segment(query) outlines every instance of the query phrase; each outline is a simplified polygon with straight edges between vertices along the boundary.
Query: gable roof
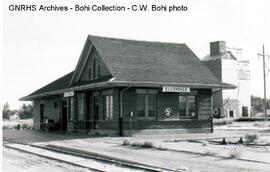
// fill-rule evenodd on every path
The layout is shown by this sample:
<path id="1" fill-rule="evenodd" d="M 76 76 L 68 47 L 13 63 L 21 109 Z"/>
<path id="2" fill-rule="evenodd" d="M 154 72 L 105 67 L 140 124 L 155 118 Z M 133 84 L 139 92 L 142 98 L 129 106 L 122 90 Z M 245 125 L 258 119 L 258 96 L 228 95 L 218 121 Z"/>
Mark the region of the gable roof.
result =
<path id="1" fill-rule="evenodd" d="M 148 86 L 149 84 L 152 86 L 173 84 L 180 85 L 190 85 L 210 88 L 214 87 L 233 88 L 234 86 L 222 83 L 217 79 L 201 61 L 188 47 L 186 44 L 140 41 L 91 36 L 89 34 L 79 60 L 74 71 L 41 88 L 25 97 L 21 98 L 21 100 L 30 100 L 30 98 L 44 96 L 49 94 L 55 94 L 69 90 L 78 90 L 82 88 L 87 88 L 83 85 L 90 87 L 102 86 L 116 84 L 137 84 Z M 101 59 L 112 75 L 87 82 L 78 83 L 78 78 L 81 72 L 81 68 L 89 56 L 92 46 L 96 49 Z"/>
<path id="2" fill-rule="evenodd" d="M 115 81 L 126 81 L 145 82 L 190 83 L 213 84 L 219 84 L 218 80 L 187 46 L 186 44 L 166 43 L 157 42 L 137 41 L 93 36 L 89 36 L 89 38 L 93 43 L 96 49 L 112 74 L 115 78 Z"/>

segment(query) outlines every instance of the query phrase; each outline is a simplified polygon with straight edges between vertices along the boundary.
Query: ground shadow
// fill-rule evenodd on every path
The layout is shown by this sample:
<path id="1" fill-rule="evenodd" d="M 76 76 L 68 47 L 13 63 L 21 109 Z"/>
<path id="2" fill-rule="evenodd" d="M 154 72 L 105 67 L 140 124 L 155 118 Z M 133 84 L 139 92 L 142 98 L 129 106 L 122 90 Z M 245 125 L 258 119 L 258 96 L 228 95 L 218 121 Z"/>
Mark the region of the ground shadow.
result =
<path id="1" fill-rule="evenodd" d="M 26 143 L 31 143 L 31 144 L 35 143 L 44 142 L 59 141 L 70 140 L 79 139 L 98 138 L 104 137 L 106 136 L 98 135 L 93 135 L 78 133 L 58 132 L 46 132 L 39 130 L 3 130 L 3 140 L 8 139 L 6 140 L 11 140 Z"/>

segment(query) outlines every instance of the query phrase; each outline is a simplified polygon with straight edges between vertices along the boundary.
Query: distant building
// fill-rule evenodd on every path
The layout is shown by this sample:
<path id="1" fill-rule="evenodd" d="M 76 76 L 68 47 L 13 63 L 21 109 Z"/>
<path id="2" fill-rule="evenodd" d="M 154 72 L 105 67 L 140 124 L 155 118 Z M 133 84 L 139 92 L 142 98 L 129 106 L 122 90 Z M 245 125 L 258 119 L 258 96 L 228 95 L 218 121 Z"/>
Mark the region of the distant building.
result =
<path id="1" fill-rule="evenodd" d="M 14 115 L 9 116 L 9 120 L 14 121 L 20 120 L 20 118 L 18 114 L 14 114 Z"/>
<path id="2" fill-rule="evenodd" d="M 206 57 L 202 59 L 203 62 L 210 70 L 220 81 L 232 84 L 237 86 L 237 89 L 229 90 L 221 90 L 223 91 L 218 90 L 213 94 L 213 98 L 214 116 L 219 117 L 245 117 L 250 116 L 250 112 L 249 114 L 251 104 L 250 99 L 250 81 L 249 62 L 248 60 L 244 60 L 237 55 L 237 53 L 234 53 L 234 49 L 229 49 L 226 45 L 225 41 L 210 42 L 210 54 L 206 56 Z M 222 107 L 221 109 L 218 107 Z"/>

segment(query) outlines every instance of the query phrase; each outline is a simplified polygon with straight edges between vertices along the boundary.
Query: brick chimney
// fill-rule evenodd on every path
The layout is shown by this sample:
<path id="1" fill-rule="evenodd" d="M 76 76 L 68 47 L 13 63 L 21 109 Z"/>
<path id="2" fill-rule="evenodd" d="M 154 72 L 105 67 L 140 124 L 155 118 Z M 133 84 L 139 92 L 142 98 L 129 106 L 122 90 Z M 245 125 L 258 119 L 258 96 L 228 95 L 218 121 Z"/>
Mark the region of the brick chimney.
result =
<path id="1" fill-rule="evenodd" d="M 226 51 L 226 42 L 224 41 L 217 41 L 213 42 L 210 42 L 210 56 L 212 56 L 217 55 Z"/>

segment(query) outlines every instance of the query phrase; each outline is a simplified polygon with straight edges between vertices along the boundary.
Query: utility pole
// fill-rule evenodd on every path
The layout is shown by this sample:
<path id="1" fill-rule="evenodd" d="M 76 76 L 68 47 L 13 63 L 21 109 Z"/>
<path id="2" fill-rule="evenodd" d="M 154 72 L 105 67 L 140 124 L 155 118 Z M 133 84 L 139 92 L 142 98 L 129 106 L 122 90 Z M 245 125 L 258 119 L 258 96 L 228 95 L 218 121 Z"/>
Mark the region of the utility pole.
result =
<path id="1" fill-rule="evenodd" d="M 263 58 L 263 72 L 264 86 L 264 111 L 265 121 L 267 121 L 267 105 L 266 90 L 266 79 L 267 73 L 266 75 L 265 68 L 267 67 L 265 61 L 265 56 L 268 56 L 269 58 L 270 55 L 265 55 L 265 51 L 264 46 L 263 44 L 263 54 L 258 54 L 258 56 L 262 56 Z"/>

